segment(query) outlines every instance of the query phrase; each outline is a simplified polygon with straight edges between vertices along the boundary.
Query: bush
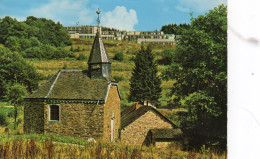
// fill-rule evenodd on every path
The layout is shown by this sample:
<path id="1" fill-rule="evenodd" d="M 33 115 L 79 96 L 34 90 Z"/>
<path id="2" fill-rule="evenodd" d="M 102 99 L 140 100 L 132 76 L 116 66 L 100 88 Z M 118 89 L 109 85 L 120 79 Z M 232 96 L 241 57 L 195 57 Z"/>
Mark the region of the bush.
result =
<path id="1" fill-rule="evenodd" d="M 124 78 L 123 76 L 114 76 L 112 77 L 116 80 L 115 81 L 119 82 L 125 79 Z"/>
<path id="2" fill-rule="evenodd" d="M 75 51 L 76 52 L 80 52 L 80 48 L 79 45 Z"/>
<path id="3" fill-rule="evenodd" d="M 77 60 L 87 60 L 87 56 L 83 54 L 80 54 L 77 58 Z"/>
<path id="4" fill-rule="evenodd" d="M 117 52 L 113 58 L 115 60 L 119 61 L 123 61 L 124 59 L 124 54 L 121 52 L 118 53 Z"/>
<path id="5" fill-rule="evenodd" d="M 1 126 L 6 125 L 7 125 L 7 121 L 6 116 L 5 114 L 0 112 L 0 124 Z"/>
<path id="6" fill-rule="evenodd" d="M 65 62 L 62 68 L 63 69 L 67 69 L 67 64 Z"/>
<path id="7" fill-rule="evenodd" d="M 175 55 L 175 49 L 167 49 L 163 51 L 162 54 L 162 58 L 163 59 L 159 60 L 158 61 L 159 64 L 170 65 L 172 62 L 173 64 L 173 59 Z"/>

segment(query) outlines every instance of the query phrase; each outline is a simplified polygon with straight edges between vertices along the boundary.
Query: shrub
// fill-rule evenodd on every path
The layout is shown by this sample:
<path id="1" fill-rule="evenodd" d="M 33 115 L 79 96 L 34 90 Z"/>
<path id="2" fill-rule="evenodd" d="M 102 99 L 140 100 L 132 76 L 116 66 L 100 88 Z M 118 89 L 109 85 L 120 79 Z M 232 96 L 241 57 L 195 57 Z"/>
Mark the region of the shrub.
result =
<path id="1" fill-rule="evenodd" d="M 77 58 L 77 60 L 87 60 L 87 56 L 83 54 L 80 54 Z"/>
<path id="2" fill-rule="evenodd" d="M 7 121 L 6 116 L 5 114 L 0 112 L 0 124 L 1 126 L 6 125 L 7 125 Z"/>
<path id="3" fill-rule="evenodd" d="M 67 69 L 67 64 L 65 62 L 62 68 L 63 69 Z"/>
<path id="4" fill-rule="evenodd" d="M 119 61 L 123 61 L 124 59 L 124 54 L 121 52 L 118 53 L 117 52 L 113 58 L 115 60 Z"/>
<path id="5" fill-rule="evenodd" d="M 175 49 L 167 49 L 163 51 L 162 54 L 162 58 L 163 59 L 159 60 L 158 61 L 159 64 L 170 65 L 173 61 L 173 59 L 175 55 Z"/>
<path id="6" fill-rule="evenodd" d="M 112 77 L 116 80 L 115 81 L 119 82 L 125 79 L 124 78 L 123 76 L 114 76 Z"/>
<path id="7" fill-rule="evenodd" d="M 75 52 L 80 52 L 80 47 L 78 46 L 76 50 L 75 48 Z"/>

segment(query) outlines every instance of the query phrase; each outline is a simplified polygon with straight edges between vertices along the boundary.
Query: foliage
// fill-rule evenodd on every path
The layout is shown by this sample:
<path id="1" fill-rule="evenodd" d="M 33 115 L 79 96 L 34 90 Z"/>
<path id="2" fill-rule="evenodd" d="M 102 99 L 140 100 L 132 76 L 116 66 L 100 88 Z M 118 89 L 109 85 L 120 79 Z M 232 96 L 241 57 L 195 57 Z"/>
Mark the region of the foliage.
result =
<path id="1" fill-rule="evenodd" d="M 23 98 L 27 96 L 28 94 L 27 90 L 25 89 L 27 88 L 22 85 L 15 83 L 14 85 L 10 87 L 7 93 L 6 98 L 8 101 L 15 105 L 19 105 L 23 103 Z"/>
<path id="2" fill-rule="evenodd" d="M 88 59 L 86 55 L 82 54 L 78 54 L 80 55 L 77 57 L 77 61 L 78 60 L 84 61 L 83 60 L 87 61 L 87 59 Z"/>
<path id="3" fill-rule="evenodd" d="M 114 76 L 112 77 L 116 80 L 115 81 L 119 82 L 125 79 L 124 78 L 123 76 Z"/>
<path id="4" fill-rule="evenodd" d="M 183 24 L 178 24 L 180 25 L 174 24 L 170 24 L 162 26 L 161 31 L 162 31 L 167 34 L 169 34 L 182 35 L 183 30 L 189 29 L 190 27 L 190 25 L 185 23 Z"/>
<path id="5" fill-rule="evenodd" d="M 51 20 L 48 20 L 44 18 L 27 17 L 27 20 L 23 22 L 19 22 L 15 19 L 7 16 L 0 20 L 0 43 L 5 45 L 7 47 L 12 51 L 16 51 L 22 54 L 24 57 L 28 58 L 51 59 L 55 58 L 74 57 L 72 52 L 65 50 L 64 46 L 73 44 L 69 36 L 60 23 L 56 23 Z"/>
<path id="6" fill-rule="evenodd" d="M 160 64 L 169 65 L 172 63 L 173 63 L 173 61 L 175 53 L 175 49 L 165 49 L 162 53 L 162 59 L 158 60 L 159 65 Z"/>
<path id="7" fill-rule="evenodd" d="M 191 143 L 198 148 L 204 144 L 207 146 L 215 145 L 222 149 L 226 149 L 227 113 L 227 6 L 221 5 L 211 10 L 204 16 L 192 17 L 191 28 L 183 31 L 182 37 L 179 42 L 174 60 L 175 64 L 171 65 L 170 69 L 173 74 L 173 78 L 177 80 L 172 89 L 172 93 L 175 97 L 173 103 L 180 106 L 188 106 L 189 108 L 188 115 L 182 119 L 182 128 L 190 140 Z"/>
<path id="8" fill-rule="evenodd" d="M 0 62 L 1 60 L 0 67 L 0 72 L 1 76 L 0 77 L 0 98 L 2 98 L 6 95 L 8 94 L 9 89 L 13 86 L 17 88 L 15 85 L 17 83 L 21 85 L 26 88 L 28 92 L 32 92 L 34 90 L 38 87 L 38 81 L 40 80 L 41 76 L 37 73 L 36 72 L 35 68 L 31 66 L 27 63 L 26 62 L 20 54 L 16 52 L 12 52 L 7 48 L 6 48 L 2 45 L 0 45 Z"/>
<path id="9" fill-rule="evenodd" d="M 28 16 L 25 22 L 28 26 L 32 27 L 27 29 L 29 29 L 28 34 L 29 37 L 37 37 L 39 41 L 45 44 L 49 44 L 58 47 L 60 47 L 64 45 L 71 45 L 72 43 L 70 37 L 67 32 L 59 22 L 56 23 L 51 20 L 44 18 L 37 18 L 32 16 Z M 33 30 L 38 30 L 38 32 L 30 32 Z"/>
<path id="10" fill-rule="evenodd" d="M 115 60 L 119 61 L 123 61 L 124 59 L 124 54 L 122 52 L 118 52 L 118 54 L 117 52 L 113 58 Z"/>
<path id="11" fill-rule="evenodd" d="M 2 112 L 0 112 L 0 126 L 6 125 L 7 123 L 7 119 L 5 118 L 7 118 L 6 114 L 5 114 Z"/>
<path id="12" fill-rule="evenodd" d="M 161 90 L 162 92 L 161 85 L 161 80 L 159 76 L 158 75 L 157 65 L 154 59 L 154 56 L 152 52 L 150 44 L 145 50 L 143 44 L 140 51 L 136 54 L 135 61 L 135 65 L 133 69 L 132 74 L 130 81 L 130 89 L 129 100 L 131 101 L 135 101 L 143 103 L 144 101 L 148 101 L 154 104 L 158 104 L 158 100 L 161 96 Z"/>

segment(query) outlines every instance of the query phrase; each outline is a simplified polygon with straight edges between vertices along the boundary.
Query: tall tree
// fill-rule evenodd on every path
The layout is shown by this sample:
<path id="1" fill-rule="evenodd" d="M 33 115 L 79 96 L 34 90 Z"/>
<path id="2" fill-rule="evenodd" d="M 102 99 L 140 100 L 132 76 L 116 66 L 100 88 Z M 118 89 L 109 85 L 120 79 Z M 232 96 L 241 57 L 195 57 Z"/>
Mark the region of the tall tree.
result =
<path id="1" fill-rule="evenodd" d="M 173 85 L 172 93 L 175 98 L 173 103 L 180 106 L 188 107 L 188 115 L 182 118 L 182 128 L 189 140 L 192 148 L 201 146 L 202 145 L 216 145 L 223 149 L 226 149 L 227 125 L 227 6 L 221 5 L 207 12 L 205 16 L 199 16 L 196 18 L 191 18 L 191 28 L 184 31 L 177 47 L 176 54 L 174 58 L 175 63 L 171 67 L 173 73 L 173 77 L 178 81 Z"/>
<path id="2" fill-rule="evenodd" d="M 150 102 L 154 104 L 159 104 L 158 100 L 161 96 L 161 90 L 162 92 L 161 85 L 161 80 L 159 76 L 158 75 L 157 65 L 154 59 L 154 56 L 152 52 L 150 44 L 145 50 L 143 44 L 140 51 L 137 54 L 134 61 L 135 62 L 135 66 L 132 72 L 132 75 L 130 81 L 130 91 L 129 100 L 131 101 L 135 101 L 143 103 L 146 101 Z"/>

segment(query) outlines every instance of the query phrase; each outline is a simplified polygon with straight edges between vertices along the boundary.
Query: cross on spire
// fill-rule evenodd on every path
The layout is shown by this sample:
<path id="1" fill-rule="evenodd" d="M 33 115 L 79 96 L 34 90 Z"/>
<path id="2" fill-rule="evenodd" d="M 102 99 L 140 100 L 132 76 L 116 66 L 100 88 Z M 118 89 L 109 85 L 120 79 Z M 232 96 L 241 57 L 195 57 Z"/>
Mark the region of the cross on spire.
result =
<path id="1" fill-rule="evenodd" d="M 101 11 L 98 7 L 98 10 L 96 12 L 98 16 L 97 20 L 98 28 L 100 23 L 99 15 L 101 12 Z"/>

